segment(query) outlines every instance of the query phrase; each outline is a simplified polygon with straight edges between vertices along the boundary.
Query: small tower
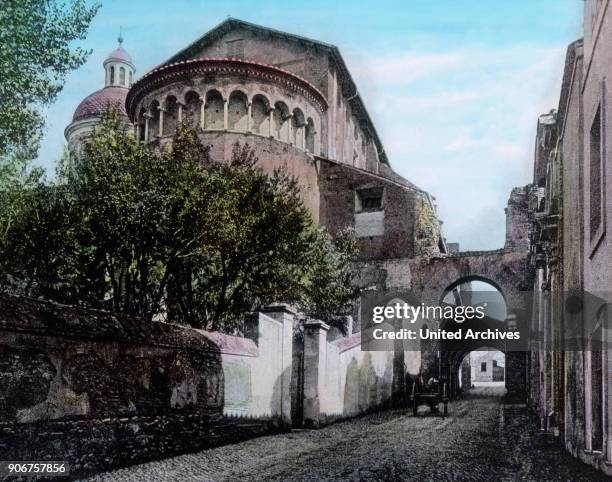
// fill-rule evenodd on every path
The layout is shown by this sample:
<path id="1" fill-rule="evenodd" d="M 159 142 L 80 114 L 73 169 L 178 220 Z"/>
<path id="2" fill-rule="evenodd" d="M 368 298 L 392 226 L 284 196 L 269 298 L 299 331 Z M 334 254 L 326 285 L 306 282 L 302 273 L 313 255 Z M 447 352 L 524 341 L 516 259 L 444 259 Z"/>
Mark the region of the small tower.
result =
<path id="1" fill-rule="evenodd" d="M 109 105 L 113 105 L 125 120 L 127 128 L 129 122 L 125 107 L 125 102 L 129 87 L 133 84 L 136 70 L 131 55 L 122 47 L 123 39 L 121 31 L 118 38 L 118 47 L 107 56 L 103 63 L 105 74 L 105 84 L 103 88 L 87 96 L 78 106 L 75 111 L 71 122 L 65 129 L 65 137 L 71 150 L 78 149 L 85 138 L 90 135 Z"/>
<path id="2" fill-rule="evenodd" d="M 123 38 L 120 29 L 120 33 L 118 39 L 118 48 L 109 54 L 103 64 L 106 74 L 105 86 L 130 87 L 133 83 L 135 72 L 135 67 L 131 57 L 127 51 L 122 48 Z"/>

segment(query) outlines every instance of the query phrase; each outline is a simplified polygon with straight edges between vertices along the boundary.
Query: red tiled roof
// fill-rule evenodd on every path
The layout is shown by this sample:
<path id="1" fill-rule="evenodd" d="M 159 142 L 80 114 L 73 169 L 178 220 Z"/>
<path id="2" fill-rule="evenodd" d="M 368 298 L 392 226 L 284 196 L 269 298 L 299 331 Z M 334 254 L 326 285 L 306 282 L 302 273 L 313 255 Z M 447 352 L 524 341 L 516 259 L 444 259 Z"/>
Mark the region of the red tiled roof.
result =
<path id="1" fill-rule="evenodd" d="M 108 86 L 93 93 L 85 98 L 78 106 L 73 115 L 73 122 L 79 120 L 91 117 L 99 117 L 105 112 L 110 104 L 114 105 L 119 111 L 119 113 L 127 117 L 127 113 L 125 107 L 125 101 L 128 91 L 126 87 Z"/>

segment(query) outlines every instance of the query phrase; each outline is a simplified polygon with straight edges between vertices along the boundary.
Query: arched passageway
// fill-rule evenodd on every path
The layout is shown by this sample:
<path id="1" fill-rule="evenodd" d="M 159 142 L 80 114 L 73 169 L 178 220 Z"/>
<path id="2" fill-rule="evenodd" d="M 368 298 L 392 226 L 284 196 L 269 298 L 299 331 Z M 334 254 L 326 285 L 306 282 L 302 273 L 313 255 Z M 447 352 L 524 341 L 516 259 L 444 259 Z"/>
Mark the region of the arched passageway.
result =
<path id="1" fill-rule="evenodd" d="M 460 316 L 442 323 L 441 327 L 447 331 L 461 331 L 462 335 L 461 339 L 443 340 L 440 344 L 440 376 L 447 381 L 451 398 L 474 386 L 493 384 L 505 387 L 506 375 L 506 353 L 508 349 L 508 342 L 504 339 L 494 338 L 489 333 L 505 332 L 508 328 L 509 313 L 505 295 L 495 281 L 475 275 L 461 278 L 453 282 L 442 292 L 440 306 L 455 308 L 455 313 L 467 312 L 463 308 L 469 307 L 483 316 L 470 319 Z M 474 333 L 474 338 L 468 338 L 468 332 Z"/>

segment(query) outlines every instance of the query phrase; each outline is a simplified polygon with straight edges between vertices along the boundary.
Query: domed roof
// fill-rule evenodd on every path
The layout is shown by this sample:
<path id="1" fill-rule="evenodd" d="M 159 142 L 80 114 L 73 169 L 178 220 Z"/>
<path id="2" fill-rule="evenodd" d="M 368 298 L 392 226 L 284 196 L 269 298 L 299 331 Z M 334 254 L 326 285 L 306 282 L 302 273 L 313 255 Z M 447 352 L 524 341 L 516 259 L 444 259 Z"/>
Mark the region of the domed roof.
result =
<path id="1" fill-rule="evenodd" d="M 112 60 L 116 60 L 123 61 L 128 63 L 133 64 L 132 56 L 125 50 L 120 46 L 110 53 L 106 58 L 105 63 Z"/>
<path id="2" fill-rule="evenodd" d="M 86 97 L 78 106 L 74 113 L 72 120 L 74 122 L 83 119 L 93 117 L 101 117 L 110 104 L 116 107 L 121 115 L 127 117 L 127 113 L 125 107 L 125 100 L 129 89 L 118 86 L 107 86 Z"/>

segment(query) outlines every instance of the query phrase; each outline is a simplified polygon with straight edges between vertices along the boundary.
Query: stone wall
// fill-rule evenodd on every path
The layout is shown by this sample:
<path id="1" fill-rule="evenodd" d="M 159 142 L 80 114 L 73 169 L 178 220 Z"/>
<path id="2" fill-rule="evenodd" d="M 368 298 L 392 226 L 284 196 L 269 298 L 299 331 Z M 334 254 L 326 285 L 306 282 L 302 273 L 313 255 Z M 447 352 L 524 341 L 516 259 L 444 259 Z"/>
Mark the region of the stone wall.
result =
<path id="1" fill-rule="evenodd" d="M 281 142 L 275 139 L 254 134 L 219 131 L 205 131 L 200 133 L 200 138 L 204 145 L 209 146 L 211 158 L 216 161 L 230 160 L 235 143 L 242 145 L 247 144 L 254 149 L 259 161 L 257 165 L 270 174 L 276 169 L 283 169 L 290 175 L 299 179 L 301 197 L 315 220 L 319 220 L 320 200 L 317 162 L 312 155 L 305 151 L 289 144 Z M 171 143 L 172 136 L 161 139 L 162 146 Z"/>
<path id="2" fill-rule="evenodd" d="M 438 245 L 440 225 L 425 193 L 410 184 L 405 184 L 342 164 L 321 160 L 320 167 L 320 187 L 321 197 L 319 221 L 333 233 L 344 228 L 354 227 L 360 244 L 360 259 L 377 260 L 395 258 L 411 257 L 422 252 L 438 252 Z M 362 194 L 377 193 L 381 198 L 380 208 L 368 210 L 360 210 L 358 197 Z"/>
<path id="3" fill-rule="evenodd" d="M 532 185 L 521 187 L 516 187 L 512 189 L 505 211 L 506 215 L 506 231 L 505 248 L 509 250 L 525 251 L 529 250 L 531 223 L 529 205 L 533 190 Z"/>
<path id="4" fill-rule="evenodd" d="M 281 307 L 258 315 L 250 325 L 251 338 L 237 337 L 126 317 L 118 317 L 106 312 L 87 310 L 1 295 L 0 304 L 0 450 L 4 460 L 63 460 L 69 463 L 73 472 L 84 473 L 209 447 L 284 428 L 290 424 L 289 392 L 293 314 Z"/>

